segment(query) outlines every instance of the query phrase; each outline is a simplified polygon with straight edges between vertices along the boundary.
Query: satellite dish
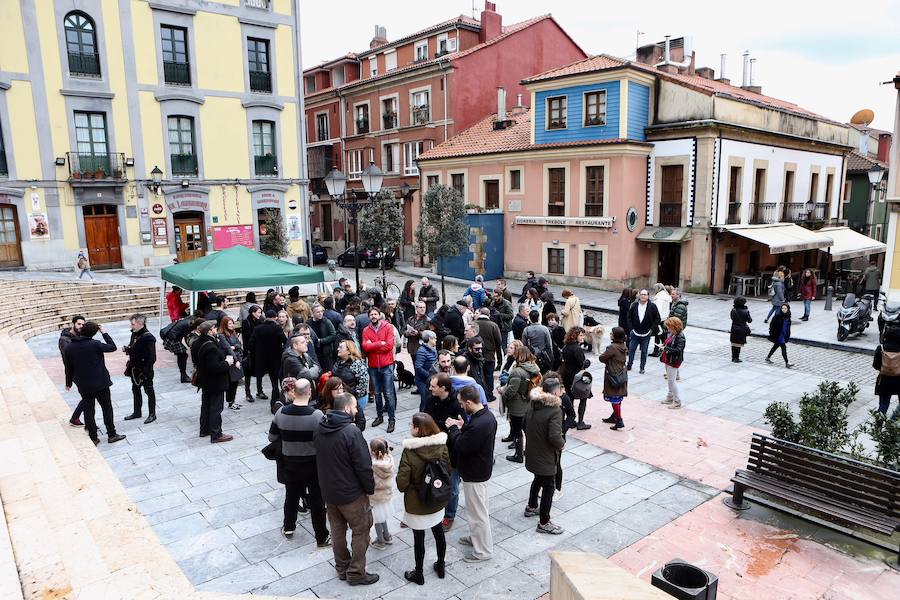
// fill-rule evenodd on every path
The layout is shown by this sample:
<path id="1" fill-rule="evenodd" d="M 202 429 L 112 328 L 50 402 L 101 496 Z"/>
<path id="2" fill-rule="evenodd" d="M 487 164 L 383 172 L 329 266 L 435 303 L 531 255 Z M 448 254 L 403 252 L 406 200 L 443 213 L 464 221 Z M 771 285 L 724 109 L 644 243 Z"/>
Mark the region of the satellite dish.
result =
<path id="1" fill-rule="evenodd" d="M 863 109 L 856 112 L 852 117 L 850 121 L 852 124 L 869 126 L 867 125 L 874 121 L 874 112 L 870 109 Z"/>

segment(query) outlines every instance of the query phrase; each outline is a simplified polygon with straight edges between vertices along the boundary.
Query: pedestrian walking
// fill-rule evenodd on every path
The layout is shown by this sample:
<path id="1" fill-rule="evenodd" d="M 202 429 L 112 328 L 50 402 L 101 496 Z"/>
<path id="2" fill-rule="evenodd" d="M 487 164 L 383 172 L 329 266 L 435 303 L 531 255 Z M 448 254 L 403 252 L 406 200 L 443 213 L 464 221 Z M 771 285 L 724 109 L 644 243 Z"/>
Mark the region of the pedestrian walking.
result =
<path id="1" fill-rule="evenodd" d="M 660 321 L 657 325 L 655 333 L 655 343 L 650 356 L 658 357 L 661 345 L 666 336 L 665 328 L 662 325 L 661 321 L 668 317 L 671 308 L 672 298 L 665 285 L 658 282 L 652 287 L 652 303 L 656 306 L 659 316 Z"/>
<path id="2" fill-rule="evenodd" d="M 791 315 L 789 303 L 783 303 L 779 311 L 771 321 L 769 328 L 769 340 L 773 345 L 765 359 L 767 363 L 772 363 L 771 358 L 775 351 L 780 348 L 785 364 L 785 368 L 791 368 L 795 365 L 789 362 L 787 354 L 786 346 L 790 339 L 791 335 Z"/>
<path id="3" fill-rule="evenodd" d="M 324 416 L 320 410 L 309 406 L 312 388 L 309 382 L 288 377 L 281 382 L 284 405 L 279 408 L 273 417 L 268 436 L 270 442 L 280 442 L 280 457 L 276 460 L 278 482 L 285 486 L 282 534 L 289 539 L 295 532 L 299 504 L 303 498 L 310 513 L 316 543 L 319 548 L 330 546 L 330 538 L 326 523 L 326 512 L 319 483 L 315 441 L 319 425 Z"/>
<path id="4" fill-rule="evenodd" d="M 203 322 L 198 329 L 200 336 L 191 348 L 191 355 L 197 370 L 196 384 L 201 390 L 200 437 L 210 436 L 211 443 L 229 442 L 234 436 L 222 434 L 222 413 L 224 406 L 225 393 L 228 388 L 228 373 L 234 362 L 233 357 L 225 353 L 218 341 L 217 323 L 209 320 Z"/>
<path id="5" fill-rule="evenodd" d="M 374 494 L 375 486 L 372 462 L 368 447 L 362 433 L 353 423 L 358 409 L 356 399 L 350 394 L 344 394 L 335 398 L 333 407 L 319 424 L 314 442 L 317 456 L 317 471 L 330 525 L 336 573 L 341 580 L 345 580 L 352 586 L 373 584 L 379 580 L 379 575 L 366 572 L 366 555 L 373 518 L 368 496 Z M 348 527 L 351 532 L 351 547 L 348 548 L 346 536 Z"/>
<path id="6" fill-rule="evenodd" d="M 95 445 L 99 444 L 98 430 L 95 420 L 95 411 L 96 403 L 100 405 L 108 443 L 114 443 L 126 439 L 125 435 L 117 434 L 115 426 L 110 391 L 112 384 L 110 376 L 105 364 L 104 354 L 116 351 L 117 347 L 112 339 L 102 326 L 92 321 L 86 321 L 79 334 L 71 340 L 64 352 L 64 365 L 66 369 L 65 390 L 69 391 L 74 383 L 79 392 L 84 415 L 84 425 L 89 436 Z M 103 342 L 93 339 L 98 332 L 103 336 Z"/>
<path id="7" fill-rule="evenodd" d="M 764 322 L 768 324 L 773 315 L 780 311 L 781 307 L 786 302 L 786 292 L 785 288 L 784 275 L 782 271 L 776 270 L 773 274 L 771 282 L 768 289 L 768 295 L 772 306 L 771 307 Z"/>
<path id="8" fill-rule="evenodd" d="M 171 322 L 177 321 L 187 316 L 189 310 L 189 306 L 182 298 L 182 288 L 174 285 L 170 292 L 166 293 L 166 299 L 167 311 Z"/>
<path id="9" fill-rule="evenodd" d="M 524 517 L 540 516 L 536 529 L 538 533 L 557 535 L 564 533 L 564 529 L 550 521 L 550 514 L 557 476 L 560 469 L 561 454 L 565 443 L 562 431 L 562 417 L 559 379 L 548 378 L 541 387 L 533 389 L 529 395 L 529 404 L 526 417 L 526 446 L 525 465 L 527 471 L 533 474 L 528 501 L 524 511 Z M 537 503 L 540 494 L 540 504 Z"/>
<path id="10" fill-rule="evenodd" d="M 129 343 L 122 349 L 128 357 L 125 368 L 125 375 L 130 377 L 132 383 L 133 405 L 133 412 L 123 420 L 132 420 L 142 417 L 142 400 L 141 387 L 147 396 L 149 414 L 144 423 L 149 424 L 155 421 L 156 396 L 153 384 L 154 374 L 154 365 L 156 361 L 156 338 L 148 330 L 146 326 L 146 316 L 138 313 L 130 316 L 131 335 Z"/>
<path id="11" fill-rule="evenodd" d="M 688 306 L 689 302 L 684 298 L 681 291 L 677 288 L 673 288 L 670 293 L 672 299 L 672 303 L 670 306 L 669 317 L 678 317 L 681 321 L 685 329 L 687 327 L 688 319 Z"/>
<path id="12" fill-rule="evenodd" d="M 631 329 L 628 345 L 628 359 L 627 370 L 631 370 L 633 365 L 635 352 L 639 346 L 641 351 L 640 364 L 640 373 L 644 374 L 650 338 L 655 332 L 660 323 L 660 314 L 655 304 L 649 302 L 649 291 L 641 289 L 638 295 L 637 300 L 630 305 L 628 321 Z"/>
<path id="13" fill-rule="evenodd" d="M 732 357 L 732 362 L 737 363 L 743 362 L 740 358 L 741 349 L 747 343 L 747 339 L 751 332 L 749 325 L 752 321 L 752 317 L 746 305 L 746 299 L 743 297 L 736 297 L 733 302 L 733 307 L 730 314 L 731 321 L 730 338 Z"/>
<path id="14" fill-rule="evenodd" d="M 672 409 L 677 409 L 682 407 L 678 386 L 678 371 L 683 362 L 686 340 L 683 331 L 683 325 L 678 317 L 670 317 L 665 320 L 664 325 L 668 333 L 665 341 L 661 349 L 660 360 L 665 366 L 665 373 L 668 386 L 667 398 L 661 403 Z"/>
<path id="15" fill-rule="evenodd" d="M 873 259 L 863 273 L 862 278 L 864 293 L 872 296 L 873 300 L 873 310 L 878 310 L 878 304 L 880 293 L 881 279 L 882 281 L 881 272 L 877 265 L 877 261 Z"/>
<path id="16" fill-rule="evenodd" d="M 891 327 L 885 330 L 882 343 L 877 346 L 873 361 L 873 368 L 879 372 L 875 386 L 875 392 L 879 399 L 878 411 L 887 416 L 892 397 L 897 395 L 900 399 L 900 328 Z M 900 418 L 900 404 L 890 417 L 894 420 Z"/>
<path id="17" fill-rule="evenodd" d="M 515 347 L 513 358 L 516 363 L 509 372 L 509 379 L 501 395 L 501 400 L 507 412 L 510 424 L 510 435 L 501 441 L 510 442 L 515 454 L 505 457 L 511 462 L 523 463 L 524 437 L 524 420 L 527 411 L 529 392 L 540 384 L 541 378 L 541 373 L 533 354 L 525 345 Z"/>
<path id="18" fill-rule="evenodd" d="M 436 335 L 431 331 L 423 331 L 420 336 L 421 342 L 418 346 L 414 361 L 414 378 L 415 384 L 419 392 L 419 412 L 423 412 L 426 408 L 428 400 L 428 381 L 430 377 L 430 370 L 437 360 L 436 341 Z"/>
<path id="19" fill-rule="evenodd" d="M 369 497 L 377 540 L 369 543 L 377 549 L 384 549 L 388 545 L 393 544 L 393 538 L 389 530 L 388 524 L 393 515 L 391 500 L 395 477 L 395 463 L 387 441 L 382 438 L 373 438 L 369 444 L 375 482 L 375 492 Z"/>
<path id="20" fill-rule="evenodd" d="M 487 485 L 492 473 L 494 447 L 497 424 L 492 412 L 481 403 L 477 390 L 469 385 L 458 392 L 459 403 L 469 420 L 446 418 L 451 454 L 455 455 L 454 463 L 459 470 L 465 496 L 469 534 L 460 538 L 458 543 L 471 547 L 473 551 L 462 558 L 467 562 L 479 562 L 491 559 L 493 555 L 493 539 L 489 514 Z"/>
<path id="21" fill-rule="evenodd" d="M 425 532 L 430 529 L 435 540 L 437 560 L 432 567 L 440 579 L 445 578 L 446 541 L 442 521 L 447 503 L 450 464 L 446 433 L 440 430 L 430 414 L 419 412 L 413 415 L 410 430 L 411 437 L 403 440 L 403 449 L 396 479 L 398 490 L 404 493 L 404 510 L 403 521 L 413 532 L 415 569 L 404 573 L 404 578 L 419 585 L 424 585 Z"/>
<path id="22" fill-rule="evenodd" d="M 632 297 L 634 293 L 634 289 L 626 287 L 623 290 L 617 302 L 618 308 L 618 326 L 622 328 L 626 333 L 627 336 L 630 332 L 629 315 L 629 310 L 633 301 Z"/>
<path id="23" fill-rule="evenodd" d="M 560 325 L 568 332 L 571 328 L 582 326 L 583 318 L 580 300 L 571 289 L 566 288 L 562 292 L 561 296 L 566 301 L 560 314 L 561 318 Z"/>
<path id="24" fill-rule="evenodd" d="M 232 356 L 234 363 L 229 369 L 228 378 L 228 388 L 226 392 L 226 403 L 229 409 L 238 410 L 242 407 L 236 400 L 237 391 L 244 376 L 243 351 L 243 344 L 235 326 L 234 318 L 226 314 L 219 322 L 217 329 L 219 342 L 226 354 Z"/>
<path id="25" fill-rule="evenodd" d="M 79 251 L 75 265 L 76 270 L 79 274 L 78 279 L 82 279 L 86 273 L 92 281 L 95 279 L 91 272 L 89 260 L 83 251 Z"/>
<path id="26" fill-rule="evenodd" d="M 385 321 L 383 313 L 379 309 L 372 307 L 368 314 L 370 323 L 364 329 L 362 335 L 362 345 L 368 361 L 370 379 L 373 384 L 373 390 L 376 396 L 376 417 L 372 423 L 373 428 L 381 425 L 384 421 L 383 415 L 386 408 L 388 419 L 387 433 L 393 433 L 395 426 L 396 392 L 394 381 L 395 343 L 395 331 L 393 325 Z"/>
<path id="27" fill-rule="evenodd" d="M 278 314 L 273 308 L 265 312 L 266 319 L 254 327 L 251 340 L 254 373 L 257 378 L 268 377 L 272 387 L 272 393 L 270 401 L 273 412 L 275 402 L 279 397 L 278 373 L 281 363 L 282 353 L 287 340 L 283 327 L 276 320 Z M 263 393 L 258 393 L 256 398 L 265 399 L 270 398 Z"/>
<path id="28" fill-rule="evenodd" d="M 626 338 L 625 330 L 620 327 L 614 327 L 611 332 L 611 343 L 597 359 L 600 363 L 605 365 L 603 389 L 604 400 L 610 403 L 613 412 L 609 417 L 602 419 L 603 422 L 612 424 L 611 430 L 618 430 L 624 428 L 621 410 L 621 404 L 628 393 L 627 389 L 628 377 L 626 366 L 627 357 Z"/>
<path id="29" fill-rule="evenodd" d="M 65 350 L 74 338 L 80 335 L 82 329 L 86 321 L 82 315 L 74 315 L 71 320 L 71 327 L 61 330 L 58 342 L 58 346 L 63 364 L 65 373 L 69 373 L 69 368 L 66 364 L 66 360 Z M 69 424 L 74 427 L 83 427 L 84 425 L 80 418 L 83 412 L 83 402 L 79 401 L 69 420 Z"/>
<path id="30" fill-rule="evenodd" d="M 800 320 L 803 321 L 808 321 L 810 316 L 812 301 L 816 299 L 817 285 L 817 281 L 815 276 L 811 269 L 805 269 L 802 274 L 800 280 L 800 297 L 803 302 L 804 308 L 804 313 Z"/>
<path id="31" fill-rule="evenodd" d="M 253 303 L 247 310 L 247 315 L 241 322 L 241 335 L 243 351 L 243 356 L 242 365 L 244 376 L 245 400 L 249 403 L 255 402 L 254 396 L 251 392 L 251 380 L 255 375 L 255 358 L 253 350 L 253 340 L 252 335 L 256 326 L 263 321 L 263 316 L 261 307 Z M 267 398 L 263 392 L 262 387 L 262 378 L 256 375 L 256 398 Z"/>

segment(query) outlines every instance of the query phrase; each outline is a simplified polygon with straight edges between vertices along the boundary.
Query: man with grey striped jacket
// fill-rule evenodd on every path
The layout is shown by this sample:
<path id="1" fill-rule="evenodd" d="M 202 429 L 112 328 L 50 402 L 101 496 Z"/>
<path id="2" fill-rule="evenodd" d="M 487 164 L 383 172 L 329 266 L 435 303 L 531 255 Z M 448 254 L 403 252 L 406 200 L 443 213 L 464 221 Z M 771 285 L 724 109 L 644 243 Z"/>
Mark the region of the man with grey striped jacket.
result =
<path id="1" fill-rule="evenodd" d="M 284 517 L 282 532 L 289 539 L 295 531 L 300 497 L 305 495 L 310 514 L 317 544 L 320 548 L 330 545 L 329 533 L 326 527 L 326 512 L 318 481 L 315 442 L 316 431 L 323 416 L 322 412 L 309 406 L 312 389 L 310 380 L 287 377 L 282 382 L 281 389 L 285 404 L 276 411 L 269 432 L 269 441 L 281 440 L 281 457 L 277 462 L 277 480 L 285 486 Z"/>

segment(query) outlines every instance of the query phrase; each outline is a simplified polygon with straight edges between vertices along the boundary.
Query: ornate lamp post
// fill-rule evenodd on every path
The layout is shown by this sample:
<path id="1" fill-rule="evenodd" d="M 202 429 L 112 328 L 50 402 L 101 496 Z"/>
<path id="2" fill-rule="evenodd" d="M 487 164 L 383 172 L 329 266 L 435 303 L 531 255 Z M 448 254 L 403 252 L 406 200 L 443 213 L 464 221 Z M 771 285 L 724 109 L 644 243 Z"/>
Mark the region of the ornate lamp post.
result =
<path id="1" fill-rule="evenodd" d="M 335 167 L 334 167 L 324 179 L 328 193 L 341 209 L 350 215 L 350 223 L 353 228 L 354 257 L 355 275 L 355 290 L 357 294 L 360 286 L 358 253 L 357 244 L 357 217 L 359 205 L 354 194 L 346 195 L 346 185 L 347 179 L 345 175 Z"/>

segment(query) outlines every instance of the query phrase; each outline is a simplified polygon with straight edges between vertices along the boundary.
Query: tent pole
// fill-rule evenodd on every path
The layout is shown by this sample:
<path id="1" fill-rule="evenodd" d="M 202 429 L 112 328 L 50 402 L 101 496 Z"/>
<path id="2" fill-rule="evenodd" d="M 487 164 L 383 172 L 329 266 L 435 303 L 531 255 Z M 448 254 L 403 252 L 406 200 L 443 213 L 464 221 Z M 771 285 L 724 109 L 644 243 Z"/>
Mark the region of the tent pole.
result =
<path id="1" fill-rule="evenodd" d="M 196 292 L 194 291 L 190 291 L 190 297 L 189 301 L 190 307 L 190 312 L 191 316 L 193 315 L 196 309 Z"/>
<path id="2" fill-rule="evenodd" d="M 167 282 L 163 281 L 160 290 L 160 305 L 158 321 L 158 330 L 162 330 L 162 325 L 163 311 L 165 296 L 166 283 Z"/>

